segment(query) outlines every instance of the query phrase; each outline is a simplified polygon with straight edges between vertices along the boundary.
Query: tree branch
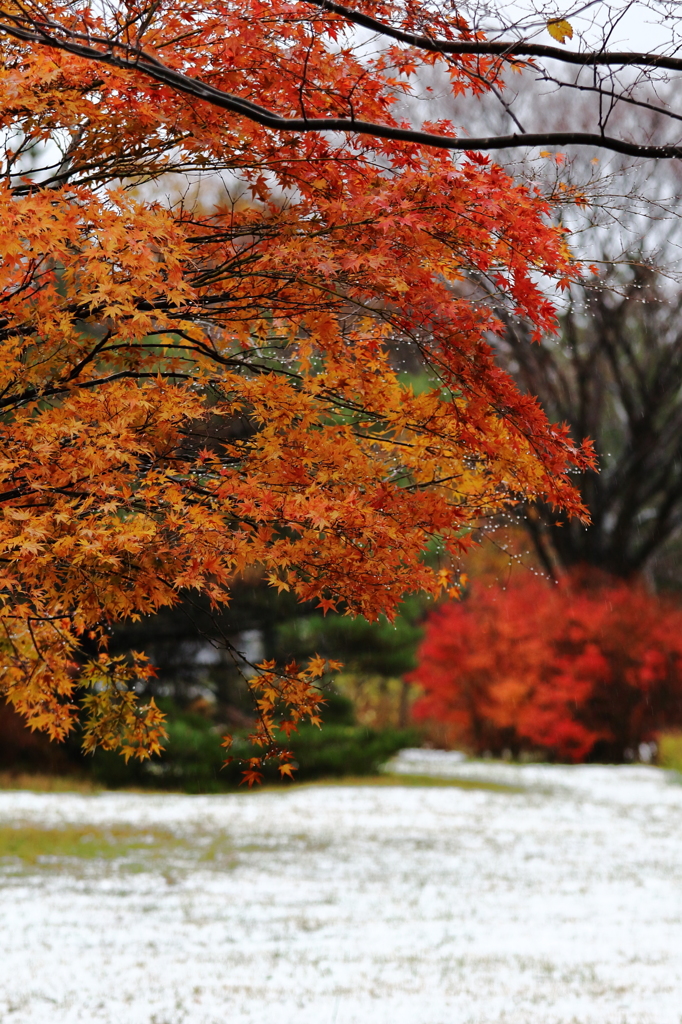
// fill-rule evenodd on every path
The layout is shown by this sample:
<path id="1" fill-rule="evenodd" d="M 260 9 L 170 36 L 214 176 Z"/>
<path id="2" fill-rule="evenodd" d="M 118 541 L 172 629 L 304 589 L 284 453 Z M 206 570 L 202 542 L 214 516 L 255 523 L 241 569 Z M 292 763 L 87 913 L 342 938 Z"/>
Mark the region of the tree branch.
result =
<path id="1" fill-rule="evenodd" d="M 668 159 L 682 157 L 682 145 L 634 143 L 594 132 L 536 132 L 462 139 L 430 132 L 341 117 L 287 117 L 235 94 L 222 90 L 169 67 L 145 51 L 110 39 L 92 38 L 46 22 L 34 23 L 28 28 L 6 13 L 0 29 L 15 39 L 57 49 L 94 62 L 143 75 L 182 93 L 242 116 L 267 128 L 294 133 L 346 132 L 454 151 L 485 151 L 533 147 L 590 146 L 641 158 L 649 157 Z M 625 64 L 682 69 L 682 59 L 660 57 L 654 54 L 616 53 L 592 53 L 578 54 L 539 44 L 464 42 L 451 43 L 400 32 L 396 37 L 426 49 L 451 53 L 494 54 L 509 58 L 521 54 L 561 58 L 566 62 L 590 66 L 597 64 Z M 359 24 L 374 20 L 323 0 L 319 3 Z M 385 35 L 399 31 L 383 25 Z"/>
<path id="2" fill-rule="evenodd" d="M 552 59 L 562 63 L 586 67 L 603 66 L 633 66 L 682 71 L 682 58 L 649 53 L 622 51 L 618 52 L 598 51 L 577 52 L 550 45 L 528 43 L 521 40 L 498 41 L 476 40 L 471 41 L 439 39 L 400 30 L 331 0 L 305 0 L 305 2 L 337 14 L 354 24 L 371 29 L 379 34 L 427 51 L 453 55 L 496 56 L 506 59 L 521 57 Z"/>

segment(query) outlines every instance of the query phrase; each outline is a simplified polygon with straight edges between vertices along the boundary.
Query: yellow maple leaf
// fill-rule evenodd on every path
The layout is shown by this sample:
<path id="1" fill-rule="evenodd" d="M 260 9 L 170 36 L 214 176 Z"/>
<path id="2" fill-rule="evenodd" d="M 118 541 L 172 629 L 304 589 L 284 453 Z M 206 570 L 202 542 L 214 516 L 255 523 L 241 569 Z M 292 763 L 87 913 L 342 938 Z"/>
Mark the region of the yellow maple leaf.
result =
<path id="1" fill-rule="evenodd" d="M 567 20 L 563 19 L 554 19 L 547 22 L 547 27 L 548 31 L 553 38 L 561 44 L 565 44 L 566 40 L 573 38 L 573 28 Z"/>

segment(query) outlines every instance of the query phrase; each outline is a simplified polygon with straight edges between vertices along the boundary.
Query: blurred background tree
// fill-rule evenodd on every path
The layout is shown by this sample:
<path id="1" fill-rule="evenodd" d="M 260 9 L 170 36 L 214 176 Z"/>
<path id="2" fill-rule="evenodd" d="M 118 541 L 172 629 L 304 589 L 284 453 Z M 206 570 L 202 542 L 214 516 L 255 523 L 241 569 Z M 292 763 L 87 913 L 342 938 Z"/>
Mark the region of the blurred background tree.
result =
<path id="1" fill-rule="evenodd" d="M 502 360 L 527 392 L 537 395 L 552 421 L 568 423 L 575 438 L 592 437 L 598 457 L 598 472 L 585 472 L 578 481 L 583 500 L 590 511 L 591 521 L 587 526 L 570 521 L 545 504 L 527 506 L 524 521 L 544 569 L 552 576 L 583 563 L 626 579 L 645 573 L 650 581 L 665 586 L 679 586 L 682 578 L 678 568 L 682 505 L 682 289 L 661 277 L 638 253 L 624 266 L 616 267 L 573 290 L 562 320 L 561 334 L 532 345 L 523 324 L 510 323 L 500 346 Z"/>
<path id="2" fill-rule="evenodd" d="M 651 745 L 664 730 L 682 727 L 682 610 L 677 602 L 649 593 L 643 585 L 580 569 L 563 578 L 559 585 L 528 573 L 518 576 L 509 587 L 474 585 L 467 601 L 442 604 L 430 617 L 414 678 L 423 691 L 414 708 L 416 717 L 431 723 L 439 731 L 444 745 L 462 746 L 474 754 L 526 756 L 555 761 L 628 761 L 651 758 Z"/>
<path id="3" fill-rule="evenodd" d="M 497 342 L 499 358 L 527 393 L 537 396 L 552 422 L 568 424 L 575 440 L 588 436 L 594 441 L 600 471 L 583 473 L 578 484 L 592 520 L 587 525 L 571 522 L 547 504 L 520 507 L 516 521 L 498 518 L 482 529 L 483 544 L 467 560 L 473 587 L 463 602 L 443 605 L 430 615 L 413 679 L 423 692 L 414 709 L 432 742 L 463 747 L 471 752 L 568 760 L 625 761 L 650 757 L 659 743 L 661 762 L 672 766 L 671 751 L 681 749 L 674 733 L 682 727 L 682 619 L 679 612 L 682 567 L 682 286 L 651 263 L 643 248 L 616 261 L 604 260 L 605 269 L 570 290 L 562 316 L 560 333 L 532 345 L 525 325 L 508 318 L 506 334 Z"/>

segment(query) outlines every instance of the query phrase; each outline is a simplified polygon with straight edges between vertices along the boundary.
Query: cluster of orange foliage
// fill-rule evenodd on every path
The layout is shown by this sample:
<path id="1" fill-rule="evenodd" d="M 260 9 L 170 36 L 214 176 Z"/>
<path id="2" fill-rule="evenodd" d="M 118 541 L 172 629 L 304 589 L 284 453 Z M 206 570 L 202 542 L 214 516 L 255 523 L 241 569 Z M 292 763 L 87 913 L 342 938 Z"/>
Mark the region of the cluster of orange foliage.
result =
<path id="1" fill-rule="evenodd" d="M 606 578 L 575 575 L 558 585 L 529 574 L 509 587 L 475 587 L 464 601 L 442 605 L 430 617 L 413 680 L 424 690 L 414 707 L 415 718 L 440 722 L 444 739 L 478 753 L 535 751 L 563 761 L 580 761 L 590 757 L 620 761 L 643 742 L 654 740 L 659 729 L 682 725 L 682 608 L 638 586 Z"/>
<path id="2" fill-rule="evenodd" d="M 500 88 L 503 58 L 448 57 L 392 44 L 372 54 L 338 11 L 281 1 L 7 2 L 0 13 L 0 122 L 4 151 L 0 184 L 0 689 L 31 725 L 59 738 L 73 727 L 78 687 L 86 687 L 86 741 L 141 756 L 158 749 L 164 726 L 157 708 L 137 704 L 134 684 L 152 670 L 141 657 L 133 665 L 108 659 L 105 638 L 112 622 L 153 612 L 193 590 L 225 603 L 234 577 L 255 566 L 276 586 L 327 609 L 390 616 L 404 593 L 422 589 L 434 594 L 458 584 L 448 560 L 434 569 L 421 556 L 434 535 L 456 556 L 471 524 L 520 497 L 540 497 L 582 514 L 566 470 L 590 461 L 496 365 L 485 335 L 500 328 L 492 311 L 467 282 L 484 277 L 500 302 L 544 332 L 556 322 L 543 277 L 564 286 L 577 275 L 562 232 L 549 224 L 547 203 L 486 158 L 472 153 L 461 158 L 396 139 L 279 130 L 254 121 L 253 103 L 263 103 L 287 117 L 353 111 L 356 118 L 398 125 L 392 110 L 419 65 L 445 62 L 454 92 Z M 269 664 L 252 680 L 261 716 L 254 738 L 269 751 L 279 708 L 286 729 L 318 711 L 321 662 L 277 676 Z M 422 367 L 431 385 L 416 392 L 400 369 L 398 353 Z M 441 15 L 438 29 L 460 38 L 469 31 L 457 15 Z M 408 31 L 420 17 L 409 3 L 389 10 Z M 211 89 L 238 98 L 231 113 L 213 103 Z M 205 84 L 205 98 L 187 95 L 178 76 Z M 100 651 L 84 666 L 83 644 Z"/>

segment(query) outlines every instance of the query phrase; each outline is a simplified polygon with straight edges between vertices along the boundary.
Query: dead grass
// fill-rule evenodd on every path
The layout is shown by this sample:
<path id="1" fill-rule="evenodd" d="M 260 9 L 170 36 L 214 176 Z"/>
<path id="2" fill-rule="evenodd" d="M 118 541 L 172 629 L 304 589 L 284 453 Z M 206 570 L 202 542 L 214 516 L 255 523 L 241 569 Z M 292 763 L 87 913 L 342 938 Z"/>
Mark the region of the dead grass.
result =
<path id="1" fill-rule="evenodd" d="M 435 777 L 415 774 L 383 773 L 370 776 L 350 776 L 332 777 L 306 782 L 296 782 L 278 785 L 256 786 L 250 789 L 244 785 L 235 790 L 226 790 L 225 793 L 246 793 L 272 792 L 284 793 L 288 790 L 321 786 L 384 787 L 448 787 L 469 790 L 479 790 L 510 793 L 523 791 L 521 787 L 478 780 Z M 17 790 L 41 792 L 93 794 L 107 790 L 85 778 L 18 773 L 0 773 L 0 790 Z M 117 792 L 152 793 L 170 794 L 181 791 L 127 788 Z"/>
<path id="2" fill-rule="evenodd" d="M 327 778 L 308 782 L 294 783 L 283 786 L 273 786 L 253 787 L 252 792 L 282 792 L 286 790 L 323 786 L 382 787 L 391 787 L 454 788 L 466 790 L 480 790 L 504 793 L 516 793 L 524 791 L 522 787 L 478 780 L 449 778 L 387 772 L 372 776 L 352 776 Z"/>
<path id="3" fill-rule="evenodd" d="M 37 792 L 68 792 L 91 793 L 101 791 L 102 787 L 98 786 L 86 778 L 57 776 L 45 774 L 37 774 L 0 772 L 0 790 L 21 790 Z"/>

